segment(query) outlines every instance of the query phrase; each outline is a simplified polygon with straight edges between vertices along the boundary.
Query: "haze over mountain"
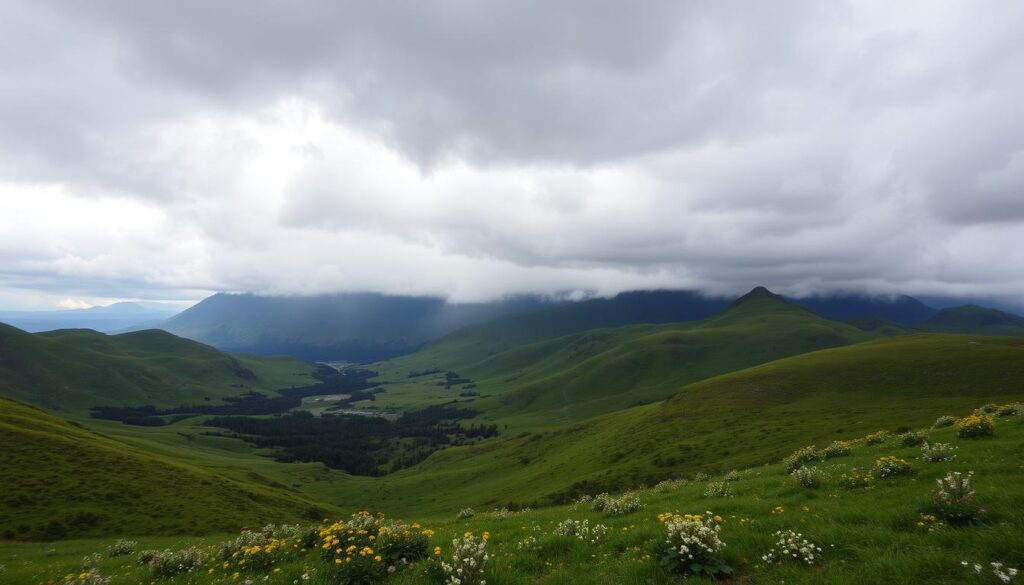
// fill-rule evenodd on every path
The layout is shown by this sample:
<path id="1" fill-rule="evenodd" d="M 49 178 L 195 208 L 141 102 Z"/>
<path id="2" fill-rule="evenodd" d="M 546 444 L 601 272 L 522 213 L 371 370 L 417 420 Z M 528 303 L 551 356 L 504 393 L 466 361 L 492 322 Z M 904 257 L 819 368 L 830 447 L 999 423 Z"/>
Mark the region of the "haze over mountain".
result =
<path id="1" fill-rule="evenodd" d="M 0 311 L 0 321 L 30 332 L 50 331 L 57 329 L 91 329 L 106 333 L 112 333 L 131 328 L 138 329 L 155 325 L 179 312 L 181 308 L 175 305 L 152 303 L 120 302 L 105 306 L 54 311 Z"/>

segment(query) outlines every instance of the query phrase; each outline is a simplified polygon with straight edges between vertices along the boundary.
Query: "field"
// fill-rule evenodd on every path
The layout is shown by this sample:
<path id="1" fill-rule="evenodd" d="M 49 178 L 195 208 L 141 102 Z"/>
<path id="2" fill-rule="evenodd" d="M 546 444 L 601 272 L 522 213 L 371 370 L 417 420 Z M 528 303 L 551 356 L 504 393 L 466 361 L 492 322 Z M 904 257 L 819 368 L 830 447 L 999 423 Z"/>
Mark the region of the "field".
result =
<path id="1" fill-rule="evenodd" d="M 902 447 L 902 438 L 891 436 L 878 445 L 855 444 L 850 455 L 809 462 L 825 474 L 817 488 L 799 486 L 782 465 L 776 464 L 636 491 L 641 508 L 618 515 L 594 511 L 588 503 L 516 512 L 478 509 L 472 517 L 456 520 L 457 505 L 442 513 L 403 516 L 407 522 L 418 521 L 434 532 L 417 551 L 428 556 L 413 569 L 398 568 L 389 583 L 437 583 L 424 573 L 435 567 L 433 546 L 440 546 L 442 560 L 452 555 L 452 540 L 466 533 L 489 533 L 486 578 L 489 584 L 578 583 L 589 584 L 711 582 L 707 577 L 688 577 L 661 567 L 666 530 L 659 513 L 704 514 L 707 510 L 721 518 L 719 536 L 726 545 L 715 557 L 745 583 L 999 583 L 989 563 L 1002 563 L 1003 570 L 1024 564 L 1024 488 L 1020 482 L 1024 446 L 1024 417 L 995 417 L 995 437 L 961 438 L 953 427 L 925 429 L 929 441 L 954 445 L 954 460 L 933 463 L 923 460 L 921 447 Z M 191 573 L 155 578 L 148 567 L 138 564 L 134 554 L 111 558 L 105 553 L 113 538 L 0 546 L 0 582 L 30 584 L 76 579 L 86 568 L 96 568 L 114 584 L 161 583 L 336 583 L 336 565 L 323 559 L 320 543 L 272 551 L 268 561 L 258 556 L 218 557 L 215 543 L 235 537 L 227 535 L 204 538 L 139 537 L 136 550 L 198 546 L 207 556 Z M 972 472 L 976 496 L 969 506 L 977 521 L 953 524 L 921 516 L 930 513 L 935 481 L 952 471 Z M 780 564 L 769 564 L 762 558 L 773 546 L 780 530 L 794 530 L 822 549 L 810 564 L 791 557 Z M 910 462 L 909 475 L 874 479 L 868 487 L 843 487 L 843 474 L 872 468 L 881 457 L 892 455 Z M 557 525 L 569 518 L 607 526 L 607 533 L 594 542 L 554 533 Z M 708 495 L 709 487 L 728 484 L 730 495 Z M 982 565 L 980 577 L 962 563 Z"/>

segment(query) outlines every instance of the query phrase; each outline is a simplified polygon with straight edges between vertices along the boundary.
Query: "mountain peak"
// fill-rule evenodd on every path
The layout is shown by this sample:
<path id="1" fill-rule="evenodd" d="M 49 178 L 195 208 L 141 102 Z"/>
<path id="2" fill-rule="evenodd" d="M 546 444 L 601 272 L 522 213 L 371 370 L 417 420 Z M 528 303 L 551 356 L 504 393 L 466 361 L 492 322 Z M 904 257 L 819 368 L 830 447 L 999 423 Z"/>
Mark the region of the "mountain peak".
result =
<path id="1" fill-rule="evenodd" d="M 780 296 L 772 292 L 763 286 L 758 286 L 736 300 L 733 304 L 734 307 L 751 301 L 766 299 L 776 300 L 782 302 L 786 301 Z"/>

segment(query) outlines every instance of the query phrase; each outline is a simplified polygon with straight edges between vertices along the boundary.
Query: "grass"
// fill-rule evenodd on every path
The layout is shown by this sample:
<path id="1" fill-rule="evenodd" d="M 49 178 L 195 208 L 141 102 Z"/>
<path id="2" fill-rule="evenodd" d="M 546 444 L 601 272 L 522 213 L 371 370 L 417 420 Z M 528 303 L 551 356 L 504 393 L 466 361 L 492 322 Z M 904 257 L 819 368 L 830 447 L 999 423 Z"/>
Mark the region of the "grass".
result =
<path id="1" fill-rule="evenodd" d="M 134 534 L 197 534 L 218 532 L 272 519 L 304 520 L 331 509 L 251 472 L 249 478 L 230 477 L 177 458 L 154 453 L 86 429 L 22 404 L 0 397 L 0 476 L 4 483 L 0 495 L 0 539 L 51 539 L 130 532 Z"/>
<path id="2" fill-rule="evenodd" d="M 91 407 L 102 405 L 151 405 L 164 407 L 213 401 L 251 391 L 272 392 L 276 389 L 311 383 L 312 365 L 287 358 L 256 358 L 226 354 L 211 347 L 157 330 L 149 330 L 117 335 L 107 335 L 90 330 L 61 330 L 37 334 L 31 334 L 0 323 L 0 388 L 5 396 L 42 407 L 51 412 L 66 415 L 86 415 Z"/>
<path id="3" fill-rule="evenodd" d="M 448 551 L 451 539 L 465 531 L 490 532 L 488 581 L 491 585 L 669 583 L 711 581 L 667 573 L 659 565 L 665 531 L 656 516 L 661 512 L 702 513 L 707 509 L 723 517 L 721 537 L 727 543 L 724 558 L 737 572 L 736 581 L 757 584 L 960 583 L 995 583 L 990 574 L 977 579 L 960 562 L 1001 562 L 1012 568 L 1024 564 L 1024 492 L 1020 454 L 1024 449 L 1024 418 L 998 418 L 994 439 L 959 440 L 952 428 L 929 430 L 931 440 L 953 443 L 958 447 L 955 461 L 929 464 L 920 459 L 920 449 L 901 447 L 895 438 L 876 446 L 857 445 L 850 456 L 815 463 L 827 474 L 821 488 L 799 488 L 780 465 L 759 466 L 741 472 L 731 481 L 734 497 L 712 498 L 705 496 L 706 481 L 693 481 L 666 493 L 638 492 L 644 509 L 622 516 L 607 516 L 585 507 L 559 506 L 497 517 L 481 509 L 472 519 L 456 520 L 457 504 L 443 513 L 407 516 L 437 530 L 431 541 Z M 259 583 L 334 583 L 317 554 L 294 552 L 275 566 L 281 571 L 240 569 L 236 563 L 224 568 L 219 559 L 192 574 L 156 580 L 130 557 L 100 560 L 97 567 L 117 585 L 147 582 L 203 585 L 253 580 Z M 49 543 L 9 543 L 0 545 L 0 581 L 23 584 L 46 583 L 82 569 L 84 555 L 104 551 L 113 538 Z M 945 527 L 930 533 L 916 525 L 936 479 L 953 471 L 974 471 L 978 505 L 987 508 L 986 520 L 980 525 Z M 760 557 L 773 545 L 775 530 L 794 529 L 824 549 L 819 564 L 809 567 L 794 563 L 767 567 Z M 883 455 L 894 455 L 912 461 L 912 475 L 877 481 L 871 489 L 848 490 L 838 485 L 839 474 L 853 468 L 866 468 Z M 596 545 L 552 534 L 555 524 L 567 518 L 584 519 L 610 527 L 608 539 Z M 140 537 L 140 548 L 180 548 L 192 544 L 208 547 L 219 538 L 184 539 Z M 408 585 L 432 583 L 427 577 L 400 571 L 388 582 Z M 537 545 L 522 551 L 516 544 L 532 536 Z"/>

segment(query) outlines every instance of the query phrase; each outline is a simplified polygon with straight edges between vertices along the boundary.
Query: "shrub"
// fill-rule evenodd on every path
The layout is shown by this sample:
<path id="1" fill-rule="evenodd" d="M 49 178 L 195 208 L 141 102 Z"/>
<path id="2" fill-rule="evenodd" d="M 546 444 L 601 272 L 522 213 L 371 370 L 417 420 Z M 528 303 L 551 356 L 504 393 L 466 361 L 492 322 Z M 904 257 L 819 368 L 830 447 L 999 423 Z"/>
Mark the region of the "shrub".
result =
<path id="1" fill-rule="evenodd" d="M 705 472 L 697 472 L 694 476 L 694 482 L 701 482 L 706 481 L 710 479 L 710 475 Z"/>
<path id="2" fill-rule="evenodd" d="M 160 551 L 154 550 L 145 550 L 139 552 L 136 556 L 138 566 L 139 565 L 148 565 L 156 555 Z"/>
<path id="3" fill-rule="evenodd" d="M 936 480 L 936 487 L 932 493 L 932 508 L 936 515 L 944 519 L 950 524 L 959 525 L 979 522 L 985 512 L 974 506 L 975 491 L 972 485 L 973 472 L 964 473 L 956 472 L 949 472 L 943 478 Z"/>
<path id="4" fill-rule="evenodd" d="M 116 557 L 127 556 L 135 553 L 138 543 L 135 541 L 123 539 L 119 539 L 107 548 L 107 555 L 110 557 Z"/>
<path id="5" fill-rule="evenodd" d="M 850 455 L 852 451 L 853 443 L 849 441 L 836 440 L 821 451 L 823 455 L 826 459 L 828 459 Z"/>
<path id="6" fill-rule="evenodd" d="M 704 493 L 704 497 L 719 497 L 721 498 L 732 497 L 733 493 L 732 488 L 729 482 L 721 481 L 709 482 Z"/>
<path id="7" fill-rule="evenodd" d="M 982 413 L 989 414 L 993 414 L 997 412 L 999 408 L 997 405 L 991 403 L 983 405 L 979 410 Z"/>
<path id="8" fill-rule="evenodd" d="M 886 442 L 890 436 L 890 432 L 882 430 L 871 434 L 865 437 L 865 443 L 868 445 L 877 445 L 882 444 Z"/>
<path id="9" fill-rule="evenodd" d="M 872 473 L 875 477 L 883 479 L 891 478 L 899 476 L 909 475 L 912 471 L 912 467 L 910 461 L 893 456 L 883 456 L 876 460 L 872 468 Z"/>
<path id="10" fill-rule="evenodd" d="M 318 533 L 322 555 L 333 567 L 338 581 L 345 583 L 365 583 L 383 579 L 389 566 L 408 563 L 425 558 L 429 555 L 429 538 L 434 532 L 417 524 L 407 525 L 400 521 L 387 521 L 382 513 L 374 516 L 364 511 L 353 515 L 344 523 L 338 522 L 321 528 Z"/>
<path id="11" fill-rule="evenodd" d="M 492 517 L 497 520 L 504 520 L 510 518 L 514 513 L 506 507 L 501 507 L 503 508 L 498 508 L 492 511 L 491 514 Z"/>
<path id="12" fill-rule="evenodd" d="M 1005 417 L 1018 416 L 1024 413 L 1024 405 L 1018 403 L 1014 403 L 1001 406 L 996 413 L 998 417 Z"/>
<path id="13" fill-rule="evenodd" d="M 822 472 L 816 468 L 803 466 L 792 471 L 790 475 L 798 485 L 807 488 L 815 488 L 821 485 Z"/>
<path id="14" fill-rule="evenodd" d="M 959 438 L 975 438 L 987 436 L 991 436 L 995 434 L 993 417 L 983 414 L 974 413 L 966 417 L 957 420 L 955 424 Z"/>
<path id="15" fill-rule="evenodd" d="M 665 523 L 667 535 L 666 542 L 667 547 L 661 563 L 666 569 L 676 572 L 686 572 L 698 575 L 705 574 L 711 576 L 732 574 L 732 568 L 727 565 L 721 556 L 721 552 L 726 546 L 720 537 L 720 518 L 709 512 L 704 515 L 662 515 L 662 519 Z"/>
<path id="16" fill-rule="evenodd" d="M 810 541 L 803 538 L 802 534 L 791 530 L 778 531 L 774 534 L 778 539 L 770 551 L 762 556 L 762 560 L 769 564 L 780 564 L 791 559 L 803 562 L 807 565 L 813 565 L 818 555 L 822 552 L 821 548 Z"/>
<path id="17" fill-rule="evenodd" d="M 787 472 L 791 472 L 809 462 L 822 459 L 823 457 L 822 453 L 816 449 L 814 445 L 801 448 L 796 451 L 783 460 L 787 468 Z"/>
<path id="18" fill-rule="evenodd" d="M 592 528 L 587 520 L 580 521 L 571 519 L 568 519 L 559 523 L 552 532 L 556 535 L 572 537 L 593 544 L 597 544 L 607 536 L 608 528 L 601 524 L 595 524 Z"/>
<path id="19" fill-rule="evenodd" d="M 206 558 L 204 551 L 196 547 L 190 547 L 179 551 L 164 550 L 155 552 L 148 563 L 153 575 L 160 577 L 168 577 L 183 573 L 189 573 L 201 566 Z"/>
<path id="20" fill-rule="evenodd" d="M 731 470 L 723 476 L 724 481 L 736 481 L 740 479 L 741 475 L 739 471 L 735 470 Z"/>
<path id="21" fill-rule="evenodd" d="M 904 447 L 915 447 L 924 444 L 928 438 L 928 433 L 924 431 L 912 431 L 900 435 L 900 444 Z"/>
<path id="22" fill-rule="evenodd" d="M 488 533 L 484 532 L 482 536 L 478 538 L 468 531 L 462 538 L 457 538 L 452 541 L 453 549 L 450 563 L 442 561 L 442 566 L 446 579 L 446 585 L 485 585 L 485 568 L 490 559 L 487 549 Z"/>
<path id="23" fill-rule="evenodd" d="M 937 428 L 949 427 L 954 425 L 956 421 L 956 417 L 945 415 L 947 416 L 941 416 L 937 418 L 933 426 Z"/>
<path id="24" fill-rule="evenodd" d="M 686 479 L 672 479 L 661 481 L 654 486 L 653 485 L 652 491 L 658 493 L 665 493 L 674 491 L 687 484 L 688 483 Z"/>
<path id="25" fill-rule="evenodd" d="M 934 515 L 928 514 L 919 514 L 919 518 L 916 524 L 917 528 L 923 532 L 932 533 L 942 529 L 946 526 L 942 521 Z"/>
<path id="26" fill-rule="evenodd" d="M 601 512 L 611 515 L 623 515 L 637 511 L 643 507 L 639 497 L 631 493 L 626 493 L 619 496 L 612 496 L 606 493 L 602 493 L 594 497 L 592 501 L 592 509 Z"/>
<path id="27" fill-rule="evenodd" d="M 956 456 L 954 452 L 955 448 L 951 444 L 945 443 L 926 443 L 921 446 L 922 454 L 922 460 L 930 463 L 934 463 L 952 461 Z"/>
<path id="28" fill-rule="evenodd" d="M 475 511 L 471 508 L 462 508 L 457 514 L 456 517 L 458 520 L 471 518 L 475 515 Z"/>
<path id="29" fill-rule="evenodd" d="M 850 489 L 857 489 L 861 488 L 868 489 L 874 485 L 874 476 L 868 471 L 854 468 L 841 475 L 840 480 L 840 485 L 845 488 Z"/>

